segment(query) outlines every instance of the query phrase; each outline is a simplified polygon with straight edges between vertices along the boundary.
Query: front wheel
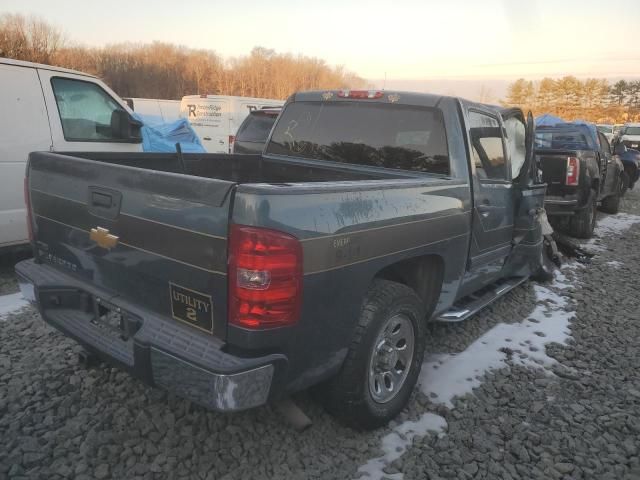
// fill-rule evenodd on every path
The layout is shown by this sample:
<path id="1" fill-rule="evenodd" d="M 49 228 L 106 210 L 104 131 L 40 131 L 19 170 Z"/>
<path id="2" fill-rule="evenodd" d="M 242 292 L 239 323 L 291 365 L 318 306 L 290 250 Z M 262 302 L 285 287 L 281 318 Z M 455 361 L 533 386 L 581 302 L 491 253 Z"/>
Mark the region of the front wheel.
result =
<path id="1" fill-rule="evenodd" d="M 623 192 L 627 189 L 624 189 L 624 182 L 621 177 L 617 192 L 603 199 L 600 208 L 603 212 L 611 214 L 618 214 L 620 207 L 620 203 Z"/>
<path id="2" fill-rule="evenodd" d="M 570 217 L 568 233 L 577 238 L 587 239 L 592 237 L 596 222 L 597 208 L 597 193 L 592 189 L 590 189 L 586 207 L 575 213 L 574 217 Z"/>
<path id="3" fill-rule="evenodd" d="M 621 175 L 621 196 L 624 196 L 626 193 L 631 187 L 631 177 L 627 171 L 624 171 Z"/>
<path id="4" fill-rule="evenodd" d="M 349 425 L 360 429 L 373 429 L 384 425 L 396 416 L 406 405 L 417 381 L 424 355 L 426 340 L 425 316 L 423 303 L 413 290 L 402 284 L 376 278 L 372 284 L 363 303 L 359 321 L 346 358 L 340 373 L 320 388 L 327 410 Z"/>

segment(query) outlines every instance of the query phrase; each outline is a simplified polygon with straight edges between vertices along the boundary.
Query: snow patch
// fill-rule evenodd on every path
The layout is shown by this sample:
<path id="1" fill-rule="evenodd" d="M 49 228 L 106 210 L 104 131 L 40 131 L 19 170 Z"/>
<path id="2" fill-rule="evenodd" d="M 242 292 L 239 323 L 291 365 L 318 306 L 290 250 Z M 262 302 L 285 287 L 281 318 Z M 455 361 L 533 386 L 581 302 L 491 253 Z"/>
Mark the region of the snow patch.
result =
<path id="1" fill-rule="evenodd" d="M 619 235 L 634 225 L 640 223 L 640 215 L 636 215 L 624 213 L 619 213 L 615 215 L 607 215 L 599 217 L 594 231 L 594 238 L 587 241 L 577 242 L 592 252 L 602 252 L 607 249 L 602 243 L 602 239 L 615 235 Z"/>
<path id="2" fill-rule="evenodd" d="M 601 237 L 610 236 L 622 233 L 635 224 L 640 223 L 640 215 L 636 215 L 625 213 L 619 213 L 615 215 L 609 215 L 598 219 L 594 232 L 597 236 Z"/>
<path id="3" fill-rule="evenodd" d="M 610 261 L 606 262 L 606 265 L 611 267 L 615 269 L 619 269 L 622 265 L 623 267 L 623 263 L 615 260 L 614 261 Z"/>
<path id="4" fill-rule="evenodd" d="M 0 321 L 6 320 L 8 314 L 16 312 L 27 306 L 30 303 L 24 299 L 21 293 L 16 293 L 0 296 Z"/>
<path id="5" fill-rule="evenodd" d="M 505 358 L 508 351 L 512 358 L 512 363 L 536 367 L 557 363 L 545 354 L 545 344 L 552 342 L 565 343 L 570 335 L 568 328 L 570 319 L 574 316 L 568 299 L 545 286 L 535 285 L 536 307 L 522 322 L 511 324 L 498 324 L 479 338 L 459 354 L 438 354 L 429 356 L 423 363 L 418 383 L 423 393 L 434 401 L 453 407 L 452 398 L 469 393 L 480 385 L 482 376 L 488 371 L 505 367 Z M 425 436 L 429 431 L 442 432 L 448 427 L 444 417 L 425 412 L 417 421 L 406 421 L 398 425 L 382 439 L 383 456 L 371 459 L 357 470 L 363 478 L 377 480 L 384 478 L 399 480 L 403 478 L 402 473 L 386 474 L 383 469 L 403 454 L 412 443 L 415 436 Z M 561 291 L 571 286 L 571 282 L 563 272 L 556 270 L 551 288 Z M 576 264 L 570 264 L 563 267 L 564 272 L 577 268 Z"/>
<path id="6" fill-rule="evenodd" d="M 555 360 L 545 354 L 545 344 L 552 342 L 565 343 L 570 335 L 568 329 L 569 321 L 575 314 L 570 310 L 567 298 L 544 286 L 535 285 L 537 304 L 532 313 L 522 322 L 511 324 L 498 324 L 479 338 L 462 352 L 455 354 L 440 354 L 429 356 L 423 364 L 419 380 L 420 389 L 434 401 L 453 407 L 452 398 L 467 394 L 480 385 L 482 376 L 490 370 L 506 367 L 505 358 L 508 354 L 514 364 L 537 367 L 554 364 Z M 552 286 L 561 290 L 569 286 L 568 280 L 562 272 L 556 272 Z"/>
<path id="7" fill-rule="evenodd" d="M 382 440 L 382 449 L 385 455 L 370 460 L 359 468 L 358 472 L 363 474 L 360 478 L 379 480 L 383 478 L 387 478 L 395 480 L 399 480 L 403 478 L 402 473 L 390 474 L 383 473 L 384 468 L 403 454 L 412 443 L 415 436 L 424 436 L 430 431 L 438 433 L 444 431 L 447 427 L 447 422 L 443 417 L 430 413 L 425 413 L 416 421 L 406 421 L 398 425 L 388 434 Z"/>

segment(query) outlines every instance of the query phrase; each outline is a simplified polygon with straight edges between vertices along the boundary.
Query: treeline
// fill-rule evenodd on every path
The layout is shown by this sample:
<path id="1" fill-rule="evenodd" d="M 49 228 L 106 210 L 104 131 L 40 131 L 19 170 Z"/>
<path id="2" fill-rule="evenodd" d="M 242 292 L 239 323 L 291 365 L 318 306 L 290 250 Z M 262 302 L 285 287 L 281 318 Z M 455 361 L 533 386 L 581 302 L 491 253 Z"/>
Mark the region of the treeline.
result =
<path id="1" fill-rule="evenodd" d="M 341 66 L 335 67 L 327 65 L 324 60 L 300 55 L 280 54 L 270 49 L 255 47 L 248 56 L 224 58 L 211 50 L 199 50 L 158 42 L 143 45 L 133 44 L 120 44 L 97 48 L 72 45 L 58 28 L 38 18 L 19 15 L 5 14 L 0 16 L 0 57 L 4 57 L 66 67 L 97 75 L 121 96 L 130 97 L 177 99 L 189 94 L 215 94 L 249 96 L 283 99 L 295 91 L 316 89 L 357 88 L 365 86 L 366 81 Z"/>
<path id="2" fill-rule="evenodd" d="M 629 81 L 621 80 L 611 85 L 606 79 L 591 78 L 582 80 L 572 76 L 566 76 L 558 79 L 547 78 L 537 81 L 518 79 L 509 85 L 506 98 L 503 103 L 510 106 L 518 106 L 533 111 L 535 115 L 549 113 L 568 120 L 583 119 L 598 123 L 621 123 L 640 120 L 640 81 Z"/>

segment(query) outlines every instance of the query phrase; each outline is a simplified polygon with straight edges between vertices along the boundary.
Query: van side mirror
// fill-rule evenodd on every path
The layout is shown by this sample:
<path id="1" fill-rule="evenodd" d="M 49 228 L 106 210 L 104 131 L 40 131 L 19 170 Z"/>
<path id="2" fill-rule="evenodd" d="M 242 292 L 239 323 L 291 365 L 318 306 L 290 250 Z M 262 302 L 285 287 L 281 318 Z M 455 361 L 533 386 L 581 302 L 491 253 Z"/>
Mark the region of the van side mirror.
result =
<path id="1" fill-rule="evenodd" d="M 121 109 L 117 109 L 112 112 L 111 121 L 111 129 L 113 137 L 119 139 L 126 141 L 130 141 L 133 143 L 139 143 L 142 141 L 141 132 L 142 123 L 129 115 L 129 113 Z"/>

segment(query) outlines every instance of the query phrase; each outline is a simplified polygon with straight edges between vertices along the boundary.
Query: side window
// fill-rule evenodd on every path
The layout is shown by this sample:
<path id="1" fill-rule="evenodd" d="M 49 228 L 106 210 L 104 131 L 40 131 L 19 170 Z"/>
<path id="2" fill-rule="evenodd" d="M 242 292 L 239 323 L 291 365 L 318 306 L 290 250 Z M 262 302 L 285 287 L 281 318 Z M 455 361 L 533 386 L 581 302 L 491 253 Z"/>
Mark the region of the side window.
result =
<path id="1" fill-rule="evenodd" d="M 472 158 L 475 164 L 477 174 L 479 178 L 502 180 L 508 180 L 509 178 L 506 166 L 506 157 L 504 149 L 502 132 L 498 120 L 491 116 L 476 112 L 471 111 L 469 114 L 470 125 L 471 149 Z"/>
<path id="2" fill-rule="evenodd" d="M 602 151 L 606 153 L 612 153 L 610 145 L 608 141 L 604 135 L 600 132 L 598 132 L 598 136 L 601 148 Z"/>
<path id="3" fill-rule="evenodd" d="M 97 84 L 79 80 L 58 77 L 51 80 L 65 139 L 69 141 L 116 141 L 121 140 L 117 131 L 112 126 L 112 119 L 115 111 L 123 111 L 119 104 Z"/>

